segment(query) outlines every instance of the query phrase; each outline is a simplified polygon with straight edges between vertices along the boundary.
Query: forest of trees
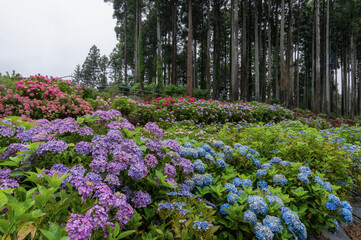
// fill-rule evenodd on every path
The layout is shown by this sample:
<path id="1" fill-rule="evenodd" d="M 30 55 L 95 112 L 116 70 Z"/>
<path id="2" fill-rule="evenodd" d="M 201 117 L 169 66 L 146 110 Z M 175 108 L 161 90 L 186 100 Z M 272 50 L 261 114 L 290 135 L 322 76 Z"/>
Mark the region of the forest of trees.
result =
<path id="1" fill-rule="evenodd" d="M 128 85 L 139 84 L 139 88 L 143 89 L 145 85 L 156 84 L 160 93 L 163 85 L 183 85 L 188 87 L 188 95 L 192 95 L 192 89 L 207 89 L 210 98 L 218 99 L 223 89 L 226 89 L 229 100 L 236 101 L 241 99 L 246 101 L 279 102 L 291 108 L 298 107 L 328 114 L 334 113 L 353 117 L 361 114 L 361 1 L 356 0 L 208 0 L 103 0 L 113 5 L 114 17 L 117 21 L 115 29 L 118 42 L 110 56 L 101 56 L 96 46 L 92 47 L 83 65 L 78 65 L 75 71 L 75 80 L 103 90 L 107 85 Z"/>

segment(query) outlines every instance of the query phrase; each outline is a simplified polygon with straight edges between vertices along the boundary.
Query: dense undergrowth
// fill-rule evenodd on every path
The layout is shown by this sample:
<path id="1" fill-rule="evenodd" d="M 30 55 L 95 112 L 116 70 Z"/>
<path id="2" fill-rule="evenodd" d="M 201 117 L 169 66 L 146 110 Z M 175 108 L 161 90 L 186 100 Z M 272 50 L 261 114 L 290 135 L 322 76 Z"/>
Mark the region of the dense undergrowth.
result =
<path id="1" fill-rule="evenodd" d="M 96 111 L 90 115 L 81 115 L 60 110 L 52 115 L 46 115 L 49 119 L 29 120 L 19 117 L 8 117 L 0 121 L 0 232 L 3 239 L 68 239 L 213 239 L 306 239 L 309 235 L 318 234 L 320 229 L 335 232 L 340 221 L 352 222 L 352 208 L 349 202 L 361 187 L 359 146 L 361 127 L 331 128 L 327 122 L 319 119 L 303 119 L 292 121 L 293 112 L 279 106 L 254 103 L 229 103 L 217 101 L 197 100 L 193 98 L 169 98 L 157 99 L 144 103 L 133 101 L 125 97 L 119 97 L 111 100 L 98 98 L 88 100 Z M 41 77 L 37 77 L 37 86 L 27 80 L 17 84 L 13 91 L 30 101 L 32 97 L 52 101 L 74 88 L 65 82 L 57 86 Z M 24 84 L 32 84 L 30 92 L 24 90 Z M 20 113 L 17 106 L 8 115 Z M 44 114 L 26 116 L 33 118 L 43 118 Z M 82 87 L 76 88 L 83 95 Z M 56 118 L 61 113 L 64 119 Z"/>

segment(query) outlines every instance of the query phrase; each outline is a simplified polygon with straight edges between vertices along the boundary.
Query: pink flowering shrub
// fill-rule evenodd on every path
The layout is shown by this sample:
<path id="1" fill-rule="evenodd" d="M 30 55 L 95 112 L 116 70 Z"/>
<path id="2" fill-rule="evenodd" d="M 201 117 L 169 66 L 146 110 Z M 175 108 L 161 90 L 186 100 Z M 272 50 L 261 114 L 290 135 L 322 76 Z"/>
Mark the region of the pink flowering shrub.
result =
<path id="1" fill-rule="evenodd" d="M 82 90 L 80 86 L 73 86 L 70 81 L 66 81 L 61 79 L 52 78 L 52 79 L 37 75 L 32 77 L 15 82 L 16 90 L 7 89 L 3 86 L 0 86 L 3 91 L 0 91 L 0 118 L 12 115 L 22 116 L 24 118 L 28 118 L 37 119 L 42 118 L 51 119 L 69 117 L 75 117 L 81 115 L 93 113 L 93 109 L 89 103 L 82 98 Z"/>
<path id="2" fill-rule="evenodd" d="M 15 82 L 16 89 L 20 94 L 22 96 L 27 96 L 32 99 L 41 99 L 52 100 L 59 96 L 60 97 L 66 93 L 70 94 L 81 95 L 83 92 L 82 88 L 78 85 L 73 86 L 71 81 L 64 80 L 57 78 L 48 78 L 40 75 L 36 75 L 29 78 L 25 78 L 19 81 Z"/>

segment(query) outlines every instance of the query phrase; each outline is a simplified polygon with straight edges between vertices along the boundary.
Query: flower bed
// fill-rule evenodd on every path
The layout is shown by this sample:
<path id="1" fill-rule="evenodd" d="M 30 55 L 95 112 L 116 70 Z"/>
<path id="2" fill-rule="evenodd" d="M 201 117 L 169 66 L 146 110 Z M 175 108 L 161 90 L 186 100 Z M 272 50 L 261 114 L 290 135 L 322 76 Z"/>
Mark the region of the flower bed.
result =
<path id="1" fill-rule="evenodd" d="M 336 141 L 337 133 L 324 132 L 318 133 L 307 130 L 312 135 L 304 139 L 302 133 L 291 135 L 287 128 L 305 129 L 301 123 L 289 123 L 261 128 L 257 131 L 237 127 L 225 128 L 213 136 L 216 140 L 201 143 L 195 139 L 163 139 L 164 133 L 154 122 L 149 122 L 142 128 L 134 126 L 116 110 L 103 111 L 99 110 L 92 115 L 76 118 L 56 119 L 52 121 L 42 119 L 32 123 L 13 118 L 1 121 L 0 200 L 0 231 L 4 237 L 23 239 L 29 234 L 37 238 L 50 239 L 60 239 L 65 236 L 74 239 L 101 238 L 164 239 L 174 238 L 193 239 L 227 239 L 234 238 L 253 239 L 307 239 L 307 235 L 317 232 L 319 228 L 337 231 L 337 221 L 352 222 L 352 208 L 346 200 L 350 188 L 342 189 L 338 178 L 323 171 L 335 166 L 334 155 L 325 156 L 326 164 L 305 164 L 309 161 L 301 157 L 295 161 L 292 157 L 298 146 L 291 136 L 310 144 L 314 144 L 313 151 L 333 145 L 335 154 L 344 143 Z M 336 156 L 357 160 L 359 150 L 351 146 Z M 273 139 L 280 142 L 290 138 L 291 148 L 275 143 Z M 318 134 L 324 136 L 316 144 L 309 141 Z M 270 108 L 264 105 L 255 105 L 254 109 Z M 352 162 L 347 162 L 347 170 Z M 356 177 L 349 176 L 352 182 Z M 264 145 L 259 145 L 263 138 Z"/>
<path id="2" fill-rule="evenodd" d="M 83 89 L 77 85 L 73 86 L 70 81 L 54 78 L 50 79 L 39 75 L 29 77 L 15 82 L 16 89 L 14 90 L 5 88 L 5 86 L 0 86 L 2 89 L 0 92 L 0 117 L 2 118 L 8 116 L 21 116 L 24 118 L 39 119 L 43 118 L 52 119 L 70 117 L 75 117 L 87 114 L 91 114 L 93 110 L 90 104 L 82 98 Z"/>

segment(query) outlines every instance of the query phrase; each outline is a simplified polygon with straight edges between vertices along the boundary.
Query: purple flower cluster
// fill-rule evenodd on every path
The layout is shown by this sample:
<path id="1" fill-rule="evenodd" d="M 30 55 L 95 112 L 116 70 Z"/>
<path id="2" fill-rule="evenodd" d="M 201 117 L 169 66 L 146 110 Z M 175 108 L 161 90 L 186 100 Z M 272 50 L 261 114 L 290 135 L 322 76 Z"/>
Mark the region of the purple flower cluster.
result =
<path id="1" fill-rule="evenodd" d="M 41 156 L 45 155 L 46 153 L 50 151 L 50 152 L 61 153 L 65 150 L 67 149 L 67 144 L 65 141 L 61 140 L 55 140 L 57 141 L 52 141 L 44 143 L 40 145 L 37 151 L 37 154 Z"/>
<path id="2" fill-rule="evenodd" d="M 20 143 L 13 143 L 11 144 L 10 144 L 8 148 L 2 153 L 1 152 L 0 159 L 3 160 L 15 154 L 19 151 L 24 151 L 29 150 Z"/>
<path id="3" fill-rule="evenodd" d="M 157 159 L 154 155 L 150 154 L 147 154 L 144 159 L 145 165 L 152 168 L 156 167 L 156 166 L 158 163 Z"/>
<path id="4" fill-rule="evenodd" d="M 4 137 L 11 137 L 15 134 L 14 133 L 9 127 L 2 125 L 0 125 L 0 135 Z"/>
<path id="5" fill-rule="evenodd" d="M 84 216 L 79 214 L 75 214 L 71 213 L 70 218 L 66 226 L 66 230 L 70 239 L 79 240 L 85 240 L 91 237 L 91 233 L 93 229 L 93 226 L 86 216 Z"/>
<path id="6" fill-rule="evenodd" d="M 131 200 L 133 203 L 135 208 L 140 208 L 147 207 L 151 202 L 151 197 L 149 193 L 141 191 L 137 191 L 133 193 L 135 194 Z"/>
<path id="7" fill-rule="evenodd" d="M 174 166 L 170 164 L 166 163 L 164 169 L 164 175 L 166 175 L 171 178 L 175 177 L 176 173 L 176 170 Z"/>
<path id="8" fill-rule="evenodd" d="M 92 144 L 90 142 L 80 141 L 81 142 L 77 142 L 75 146 L 75 149 L 78 154 L 82 154 L 84 156 L 87 154 L 91 153 L 92 149 Z"/>
<path id="9" fill-rule="evenodd" d="M 7 168 L 3 168 L 5 169 L 0 169 L 0 190 L 6 189 L 19 187 L 19 186 L 18 182 L 14 180 L 14 179 L 10 177 L 11 170 Z"/>
<path id="10" fill-rule="evenodd" d="M 178 153 L 180 152 L 181 148 L 181 147 L 177 141 L 175 140 L 166 140 L 164 143 L 163 147 L 168 148 Z"/>
<path id="11" fill-rule="evenodd" d="M 163 130 L 157 125 L 153 122 L 148 122 L 145 126 L 145 128 L 155 135 L 157 137 L 160 139 L 164 138 L 163 137 Z"/>
<path id="12" fill-rule="evenodd" d="M 93 129 L 89 127 L 80 127 L 78 131 L 78 134 L 81 136 L 85 136 L 92 135 L 93 133 Z"/>

